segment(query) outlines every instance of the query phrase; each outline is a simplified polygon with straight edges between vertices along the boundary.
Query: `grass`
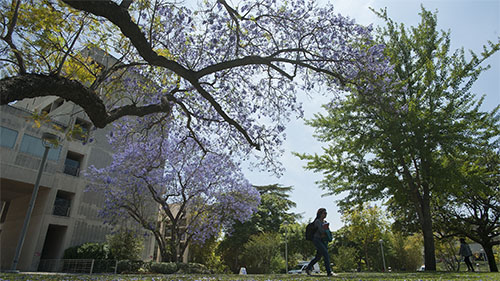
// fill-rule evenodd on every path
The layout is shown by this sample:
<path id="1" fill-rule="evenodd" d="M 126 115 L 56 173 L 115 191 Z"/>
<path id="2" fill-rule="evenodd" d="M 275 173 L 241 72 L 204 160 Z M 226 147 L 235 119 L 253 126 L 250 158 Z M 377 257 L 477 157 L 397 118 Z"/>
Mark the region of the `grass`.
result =
<path id="1" fill-rule="evenodd" d="M 500 273 L 488 273 L 484 272 L 480 273 L 454 272 L 440 272 L 430 273 L 417 273 L 340 273 L 336 276 L 330 277 L 323 275 L 314 276 L 292 275 L 279 274 L 273 275 L 183 275 L 179 274 L 165 275 L 148 274 L 138 275 L 105 275 L 95 274 L 91 275 L 79 274 L 61 274 L 39 273 L 28 273 L 12 274 L 0 273 L 0 281 L 9 280 L 28 280 L 32 281 L 39 280 L 56 280 L 60 281 L 69 280 L 94 280 L 102 281 L 106 280 L 127 281 L 207 281 L 226 281 L 230 280 L 249 281 L 285 280 L 296 281 L 304 280 L 308 281 L 317 280 L 398 280 L 404 280 L 408 281 L 412 280 L 457 280 L 480 280 L 484 281 L 495 280 L 500 280 Z"/>

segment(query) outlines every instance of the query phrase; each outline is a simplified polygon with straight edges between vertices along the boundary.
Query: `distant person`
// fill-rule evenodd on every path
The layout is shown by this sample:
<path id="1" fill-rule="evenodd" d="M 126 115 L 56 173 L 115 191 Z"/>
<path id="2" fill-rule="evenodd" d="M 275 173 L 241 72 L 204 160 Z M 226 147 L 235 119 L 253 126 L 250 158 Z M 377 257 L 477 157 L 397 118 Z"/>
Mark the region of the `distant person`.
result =
<path id="1" fill-rule="evenodd" d="M 466 243 L 464 238 L 460 238 L 460 243 L 461 243 L 460 247 L 459 254 L 460 255 L 464 257 L 464 262 L 466 263 L 468 270 L 474 272 L 474 268 L 470 260 L 471 255 L 472 257 L 472 252 L 468 244 Z"/>
<path id="2" fill-rule="evenodd" d="M 331 269 L 327 245 L 329 240 L 330 242 L 332 236 L 328 237 L 329 228 L 328 224 L 325 220 L 327 213 L 325 208 L 318 209 L 316 217 L 313 223 L 315 226 L 316 231 L 315 232 L 312 241 L 317 251 L 316 256 L 311 260 L 306 268 L 306 273 L 311 276 L 311 270 L 314 265 L 323 257 L 328 276 L 333 276 Z"/>

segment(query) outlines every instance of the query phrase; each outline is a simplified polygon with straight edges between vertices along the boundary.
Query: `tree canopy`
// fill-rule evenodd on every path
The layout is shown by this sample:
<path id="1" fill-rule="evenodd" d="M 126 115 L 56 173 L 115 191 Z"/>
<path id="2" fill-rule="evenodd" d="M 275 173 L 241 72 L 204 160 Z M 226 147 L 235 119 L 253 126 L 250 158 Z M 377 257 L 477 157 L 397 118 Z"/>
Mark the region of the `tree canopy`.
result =
<path id="1" fill-rule="evenodd" d="M 394 73 L 388 74 L 393 82 L 386 91 L 376 91 L 372 94 L 360 93 L 342 96 L 324 106 L 327 114 L 318 114 L 307 123 L 315 128 L 318 139 L 328 144 L 322 155 L 298 155 L 308 161 L 307 169 L 324 172 L 325 177 L 319 183 L 333 194 L 348 192 L 344 205 L 357 204 L 368 200 L 391 199 L 390 203 L 415 215 L 424 237 L 425 259 L 426 270 L 436 270 L 432 221 L 433 200 L 438 200 L 457 187 L 450 184 L 456 174 L 456 166 L 450 163 L 455 157 L 475 150 L 499 138 L 499 105 L 491 112 L 480 112 L 481 100 L 477 101 L 470 89 L 480 73 L 487 69 L 482 63 L 500 48 L 500 43 L 489 43 L 480 55 L 471 52 L 468 58 L 462 48 L 451 53 L 449 33 L 437 31 L 437 16 L 421 7 L 421 23 L 414 27 L 409 27 L 393 22 L 384 11 L 376 13 L 388 24 L 384 29 L 379 30 L 378 43 L 385 45 L 384 51 L 394 67 Z"/>
<path id="2" fill-rule="evenodd" d="M 221 242 L 218 249 L 223 259 L 233 272 L 238 272 L 239 268 L 244 265 L 241 260 L 241 251 L 252 235 L 258 241 L 258 235 L 265 233 L 262 237 L 272 238 L 278 234 L 284 222 L 293 224 L 299 216 L 289 210 L 296 204 L 288 198 L 293 187 L 288 187 L 277 184 L 262 186 L 255 186 L 260 195 L 260 203 L 256 211 L 248 221 L 244 222 L 240 222 L 236 221 L 232 227 L 231 231 L 226 234 Z"/>
<path id="3" fill-rule="evenodd" d="M 296 94 L 301 89 L 308 90 L 321 85 L 327 88 L 342 88 L 346 85 L 360 83 L 361 76 L 372 82 L 370 87 L 363 86 L 367 92 L 379 86 L 376 77 L 391 70 L 382 53 L 383 46 L 371 44 L 371 29 L 357 24 L 353 20 L 335 13 L 332 6 L 319 7 L 312 1 L 295 0 L 281 3 L 271 0 L 245 1 L 233 6 L 224 0 L 206 1 L 195 11 L 173 1 L 114 1 L 110 0 L 84 1 L 69 0 L 55 1 L 12 0 L 2 2 L 1 53 L 0 105 L 28 98 L 53 95 L 72 101 L 82 107 L 97 128 L 102 128 L 126 115 L 143 116 L 155 113 L 166 113 L 190 129 L 194 137 L 201 140 L 220 135 L 228 147 L 247 151 L 251 148 L 261 149 L 263 158 L 272 159 L 282 141 L 284 126 L 292 114 L 301 115 L 300 105 L 296 101 Z M 130 79 L 121 83 L 119 91 L 112 87 L 124 74 L 131 71 L 149 81 L 149 85 Z M 116 60 L 102 60 L 101 51 L 107 56 L 114 56 Z"/>
<path id="4" fill-rule="evenodd" d="M 473 153 L 462 154 L 462 158 L 454 162 L 459 162 L 458 169 L 453 185 L 457 192 L 452 193 L 444 200 L 435 206 L 437 227 L 443 237 L 456 236 L 467 237 L 482 246 L 486 254 L 489 266 L 491 272 L 498 272 L 498 268 L 496 264 L 493 247 L 495 245 L 500 245 L 499 236 L 500 238 L 500 152 L 489 145 Z"/>
<path id="5" fill-rule="evenodd" d="M 181 134 L 177 131 L 172 132 L 160 121 L 154 129 L 146 122 L 124 119 L 116 123 L 110 135 L 110 140 L 114 150 L 113 161 L 109 166 L 103 168 L 89 167 L 87 174 L 90 188 L 97 191 L 107 198 L 100 214 L 111 224 L 119 223 L 126 218 L 131 218 L 141 227 L 154 236 L 163 260 L 177 261 L 189 244 L 195 242 L 202 243 L 206 240 L 218 235 L 223 229 L 229 229 L 235 221 L 245 222 L 255 212 L 260 201 L 259 192 L 244 178 L 238 163 L 233 161 L 229 155 L 222 153 L 207 153 L 193 139 Z M 142 133 L 143 125 L 147 123 L 148 133 Z"/>

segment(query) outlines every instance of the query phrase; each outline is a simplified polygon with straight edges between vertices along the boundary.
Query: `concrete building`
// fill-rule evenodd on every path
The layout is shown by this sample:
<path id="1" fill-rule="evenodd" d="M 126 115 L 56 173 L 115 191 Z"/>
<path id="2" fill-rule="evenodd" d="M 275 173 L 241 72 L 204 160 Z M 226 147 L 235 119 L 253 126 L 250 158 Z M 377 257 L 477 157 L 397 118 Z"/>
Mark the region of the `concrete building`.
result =
<path id="1" fill-rule="evenodd" d="M 0 238 L 0 253 L 1 269 L 10 269 L 22 226 L 34 186 L 44 149 L 41 139 L 42 133 L 47 132 L 59 135 L 63 140 L 60 146 L 54 149 L 50 149 L 41 179 L 40 186 L 17 269 L 24 271 L 36 271 L 41 259 L 61 259 L 65 249 L 87 242 L 104 242 L 111 230 L 98 215 L 99 209 L 104 203 L 104 197 L 94 192 L 85 192 L 87 183 L 80 172 L 90 165 L 101 167 L 110 164 L 112 152 L 105 135 L 107 130 L 95 130 L 90 133 L 91 142 L 85 135 L 73 140 L 66 140 L 62 134 L 54 129 L 54 124 L 62 128 L 70 128 L 78 124 L 84 132 L 91 130 L 91 124 L 83 111 L 78 106 L 57 97 L 45 97 L 20 101 L 13 105 L 6 105 L 0 107 Z M 37 127 L 30 118 L 33 112 L 41 112 L 46 111 L 53 121 Z M 145 241 L 144 258 L 148 258 L 153 251 L 154 242 Z"/>

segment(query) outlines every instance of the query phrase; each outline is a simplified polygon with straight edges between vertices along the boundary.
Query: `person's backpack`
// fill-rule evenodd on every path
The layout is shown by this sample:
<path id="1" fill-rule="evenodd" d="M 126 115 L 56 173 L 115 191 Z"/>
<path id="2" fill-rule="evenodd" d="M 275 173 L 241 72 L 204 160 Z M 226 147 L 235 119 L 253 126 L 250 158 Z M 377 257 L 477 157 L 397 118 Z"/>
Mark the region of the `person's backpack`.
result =
<path id="1" fill-rule="evenodd" d="M 305 239 L 311 241 L 313 240 L 313 237 L 316 231 L 317 231 L 317 227 L 314 225 L 314 221 L 313 221 L 306 226 Z"/>

